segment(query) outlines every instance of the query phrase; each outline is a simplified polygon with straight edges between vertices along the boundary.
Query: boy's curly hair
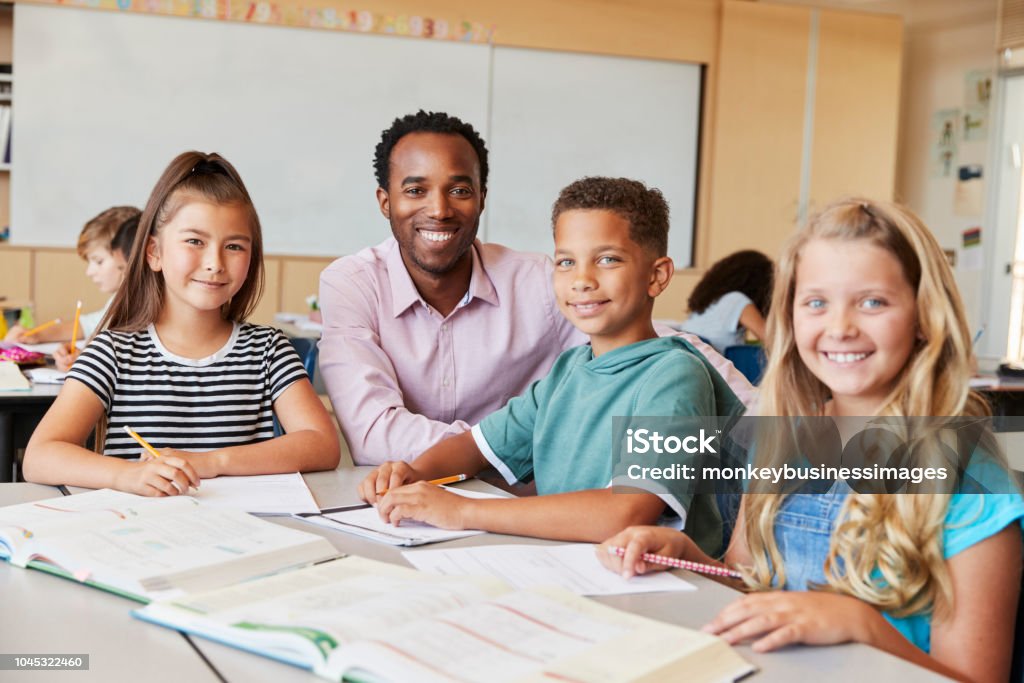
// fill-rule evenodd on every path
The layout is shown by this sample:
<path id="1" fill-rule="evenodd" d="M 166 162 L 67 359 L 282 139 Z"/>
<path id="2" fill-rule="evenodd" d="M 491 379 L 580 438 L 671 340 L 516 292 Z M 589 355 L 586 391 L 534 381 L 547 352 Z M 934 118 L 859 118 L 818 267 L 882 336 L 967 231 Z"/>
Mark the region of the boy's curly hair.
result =
<path id="1" fill-rule="evenodd" d="M 560 193 L 552 208 L 552 229 L 562 213 L 571 210 L 606 210 L 614 212 L 629 222 L 629 235 L 634 242 L 660 257 L 668 255 L 669 207 L 662 193 L 657 188 L 649 188 L 643 183 L 632 179 L 601 177 L 595 176 L 582 178 L 565 187 Z"/>

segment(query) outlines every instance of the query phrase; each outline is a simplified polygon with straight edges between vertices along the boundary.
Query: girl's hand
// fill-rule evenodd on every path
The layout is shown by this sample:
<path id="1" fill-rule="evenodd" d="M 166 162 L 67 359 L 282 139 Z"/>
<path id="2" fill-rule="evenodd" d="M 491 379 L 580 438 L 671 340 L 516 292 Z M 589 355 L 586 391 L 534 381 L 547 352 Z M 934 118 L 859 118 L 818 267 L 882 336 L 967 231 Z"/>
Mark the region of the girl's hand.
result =
<path id="1" fill-rule="evenodd" d="M 746 595 L 727 606 L 702 630 L 720 636 L 732 645 L 747 639 L 755 639 L 752 645 L 753 651 L 764 652 L 797 643 L 820 645 L 835 644 L 853 641 L 868 642 L 871 623 L 881 618 L 880 613 L 866 603 L 854 597 L 818 591 L 771 591 Z"/>
<path id="2" fill-rule="evenodd" d="M 72 365 L 77 355 L 71 352 L 70 342 L 64 342 L 53 353 L 56 368 L 62 372 L 68 372 Z"/>
<path id="3" fill-rule="evenodd" d="M 197 474 L 197 479 L 193 486 L 199 488 L 198 479 L 209 479 L 217 477 L 221 472 L 216 452 L 194 452 L 179 450 L 171 448 L 162 448 L 157 450 L 161 455 L 161 460 L 169 457 L 183 462 L 188 466 L 189 470 Z M 150 461 L 157 459 L 144 449 L 140 454 L 142 462 Z"/>
<path id="4" fill-rule="evenodd" d="M 194 468 L 186 460 L 168 455 L 157 459 L 150 457 L 148 460 L 136 463 L 126 463 L 127 467 L 115 478 L 115 489 L 147 496 L 171 496 L 188 493 L 189 486 L 198 487 L 200 478 Z"/>
<path id="5" fill-rule="evenodd" d="M 382 520 L 396 526 L 404 519 L 410 519 L 446 529 L 462 529 L 466 528 L 464 515 L 468 505 L 472 503 L 471 499 L 447 491 L 438 486 L 422 481 L 390 490 L 378 503 L 378 511 Z"/>
<path id="6" fill-rule="evenodd" d="M 424 479 L 412 466 L 405 462 L 397 461 L 384 463 L 369 473 L 365 479 L 360 483 L 358 491 L 362 500 L 375 505 L 379 498 L 378 494 L 414 482 Z"/>
<path id="7" fill-rule="evenodd" d="M 669 567 L 642 561 L 642 557 L 646 552 L 676 558 L 683 558 L 690 549 L 692 541 L 682 532 L 670 528 L 653 526 L 635 526 L 628 528 L 605 541 L 596 548 L 599 561 L 609 569 L 627 579 L 651 571 L 662 571 Z M 621 557 L 610 550 L 616 547 L 625 548 L 625 554 Z"/>

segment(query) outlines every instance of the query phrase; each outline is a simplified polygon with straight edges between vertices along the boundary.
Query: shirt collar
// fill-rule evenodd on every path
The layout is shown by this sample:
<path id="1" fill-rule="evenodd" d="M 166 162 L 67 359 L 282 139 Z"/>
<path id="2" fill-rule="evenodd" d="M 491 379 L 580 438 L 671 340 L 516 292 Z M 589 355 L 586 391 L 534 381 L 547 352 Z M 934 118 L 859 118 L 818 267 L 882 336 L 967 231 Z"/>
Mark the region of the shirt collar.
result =
<path id="1" fill-rule="evenodd" d="M 426 305 L 419 293 L 403 261 L 399 244 L 394 240 L 392 249 L 387 258 L 387 267 L 391 289 L 393 308 L 392 313 L 395 318 L 400 316 L 413 305 L 420 302 Z M 472 270 L 469 288 L 457 308 L 462 308 L 476 297 L 493 305 L 499 305 L 498 296 L 493 284 L 484 267 L 480 254 L 481 243 L 476 239 L 471 247 L 472 261 Z"/>

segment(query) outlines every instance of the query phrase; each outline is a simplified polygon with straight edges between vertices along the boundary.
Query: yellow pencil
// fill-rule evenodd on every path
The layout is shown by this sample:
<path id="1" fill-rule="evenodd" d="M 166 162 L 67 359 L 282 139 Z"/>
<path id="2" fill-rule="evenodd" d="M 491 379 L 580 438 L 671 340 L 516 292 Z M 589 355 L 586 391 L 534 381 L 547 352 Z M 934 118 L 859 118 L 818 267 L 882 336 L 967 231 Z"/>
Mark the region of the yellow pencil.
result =
<path id="1" fill-rule="evenodd" d="M 39 325 L 23 333 L 26 337 L 34 335 L 41 331 L 61 322 L 61 318 L 57 318 L 44 323 Z"/>
<path id="2" fill-rule="evenodd" d="M 431 480 L 426 483 L 438 486 L 464 481 L 469 477 L 465 474 L 458 474 Z M 383 491 L 379 491 L 375 494 L 379 497 L 385 495 L 389 489 L 384 489 Z"/>
<path id="3" fill-rule="evenodd" d="M 74 355 L 76 352 L 76 340 L 79 327 L 79 321 L 81 312 L 82 304 L 81 300 L 78 300 L 74 319 L 73 330 L 70 345 L 71 354 Z"/>
<path id="4" fill-rule="evenodd" d="M 152 455 L 157 458 L 161 457 L 160 453 L 154 448 L 144 439 L 127 425 L 124 426 L 124 431 L 142 446 L 146 450 Z"/>

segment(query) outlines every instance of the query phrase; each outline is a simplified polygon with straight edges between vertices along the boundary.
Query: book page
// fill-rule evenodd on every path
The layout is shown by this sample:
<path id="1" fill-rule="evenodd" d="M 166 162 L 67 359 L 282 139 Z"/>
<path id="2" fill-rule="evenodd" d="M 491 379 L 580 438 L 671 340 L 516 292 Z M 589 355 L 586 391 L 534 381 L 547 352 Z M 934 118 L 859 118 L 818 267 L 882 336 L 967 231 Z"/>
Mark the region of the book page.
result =
<path id="1" fill-rule="evenodd" d="M 217 590 L 153 604 L 135 613 L 141 618 L 211 636 L 229 643 L 264 649 L 275 656 L 294 663 L 322 668 L 330 651 L 367 635 L 384 635 L 412 621 L 491 597 L 507 590 L 498 582 L 483 580 L 457 580 L 426 575 L 411 569 L 356 557 L 342 559 Z"/>
<path id="2" fill-rule="evenodd" d="M 11 551 L 5 556 L 11 556 L 12 561 L 23 566 L 27 558 L 18 556 L 17 549 L 24 547 L 29 541 L 55 537 L 81 529 L 97 528 L 113 522 L 156 514 L 166 511 L 180 511 L 194 508 L 198 504 L 189 497 L 149 498 L 107 489 L 103 489 L 72 496 L 63 496 L 11 506 L 0 507 L 0 541 Z"/>
<path id="3" fill-rule="evenodd" d="M 300 473 L 285 474 L 250 476 L 223 476 L 202 480 L 199 490 L 192 495 L 206 506 L 227 509 L 235 509 L 254 514 L 269 515 L 287 515 L 303 513 L 318 513 L 319 508 Z"/>
<path id="4" fill-rule="evenodd" d="M 541 586 L 557 586 L 578 595 L 615 595 L 632 593 L 665 592 L 696 590 L 693 584 L 666 572 L 658 572 L 626 580 L 602 566 L 595 554 L 595 546 L 590 544 L 546 545 L 513 544 L 460 548 L 407 551 L 402 554 L 412 565 L 424 571 L 449 576 L 476 575 L 494 576 L 517 588 L 531 588 Z"/>
<path id="5" fill-rule="evenodd" d="M 0 361 L 0 391 L 30 391 L 31 385 L 27 379 L 21 372 L 17 364 L 12 361 Z"/>
<path id="6" fill-rule="evenodd" d="M 753 668 L 732 651 L 726 643 L 712 636 L 624 613 L 560 591 L 512 592 L 487 602 L 472 604 L 405 627 L 382 638 L 366 638 L 333 654 L 328 665 L 332 674 L 366 671 L 385 680 L 415 680 L 423 683 L 457 680 L 486 680 L 493 683 L 563 680 L 578 683 L 615 683 L 655 676 L 658 681 L 721 681 L 739 677 Z"/>
<path id="7" fill-rule="evenodd" d="M 84 529 L 74 534 L 44 540 L 31 546 L 36 553 L 68 571 L 78 580 L 110 585 L 152 599 L 168 595 L 203 590 L 338 556 L 326 538 L 264 521 L 240 511 L 204 509 L 193 502 L 193 507 L 185 511 L 127 519 L 95 529 Z"/>

